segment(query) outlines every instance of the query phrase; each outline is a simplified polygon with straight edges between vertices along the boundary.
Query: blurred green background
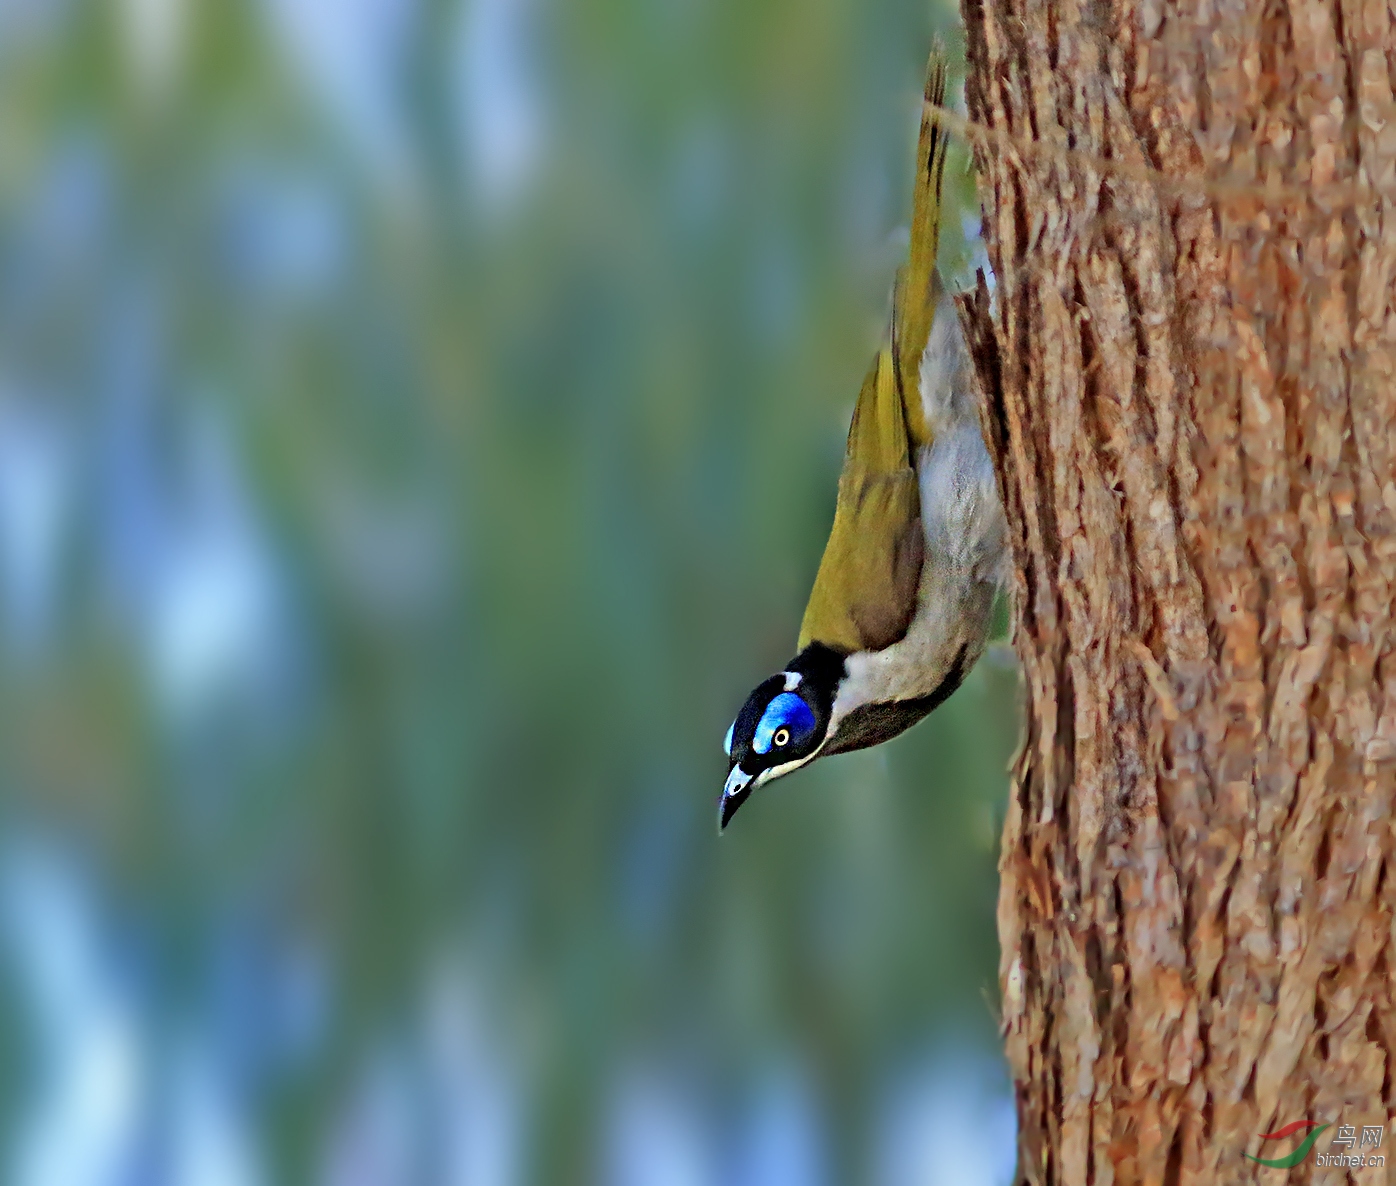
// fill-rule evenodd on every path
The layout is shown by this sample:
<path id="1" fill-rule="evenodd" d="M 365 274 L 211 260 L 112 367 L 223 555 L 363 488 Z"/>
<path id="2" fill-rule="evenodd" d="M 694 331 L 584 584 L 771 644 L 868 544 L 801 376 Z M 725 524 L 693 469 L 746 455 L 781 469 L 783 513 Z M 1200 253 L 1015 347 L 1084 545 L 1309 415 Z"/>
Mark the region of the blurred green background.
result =
<path id="1" fill-rule="evenodd" d="M 17 1186 L 192 1186 L 585 1183 L 643 1186 L 1003 1183 L 1012 1169 L 1013 1117 L 995 1034 L 994 850 L 1016 720 L 1014 671 L 986 661 L 933 719 L 882 750 L 832 759 L 757 796 L 720 840 L 715 825 L 725 729 L 751 686 L 787 660 L 830 519 L 846 421 L 881 328 L 903 243 L 921 75 L 934 30 L 957 46 L 953 9 L 911 0 L 0 0 L 0 1177 Z M 955 153 L 942 264 L 962 276 L 975 257 L 973 182 Z"/>

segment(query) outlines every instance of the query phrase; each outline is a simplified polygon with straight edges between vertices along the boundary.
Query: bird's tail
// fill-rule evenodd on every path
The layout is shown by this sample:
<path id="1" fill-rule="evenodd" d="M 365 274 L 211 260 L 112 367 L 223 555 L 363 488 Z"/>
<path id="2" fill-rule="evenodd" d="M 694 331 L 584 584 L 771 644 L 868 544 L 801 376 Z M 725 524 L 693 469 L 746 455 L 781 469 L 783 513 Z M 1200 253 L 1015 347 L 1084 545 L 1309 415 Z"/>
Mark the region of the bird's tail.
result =
<path id="1" fill-rule="evenodd" d="M 941 196 L 947 134 L 937 115 L 944 102 L 946 79 L 946 55 L 939 41 L 932 48 L 927 69 L 918 145 L 908 259 L 898 277 L 893 314 L 893 350 L 913 438 L 923 442 L 928 436 L 919 397 L 918 372 L 941 294 L 936 266 L 941 210 Z"/>

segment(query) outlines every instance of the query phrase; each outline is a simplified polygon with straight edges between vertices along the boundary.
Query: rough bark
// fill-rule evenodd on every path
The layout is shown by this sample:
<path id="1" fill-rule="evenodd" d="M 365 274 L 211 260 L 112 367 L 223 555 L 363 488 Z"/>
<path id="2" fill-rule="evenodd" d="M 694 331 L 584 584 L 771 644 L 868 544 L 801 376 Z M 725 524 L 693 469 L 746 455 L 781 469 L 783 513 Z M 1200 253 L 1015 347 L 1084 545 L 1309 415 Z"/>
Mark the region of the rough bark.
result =
<path id="1" fill-rule="evenodd" d="M 1396 1181 L 1390 1170 L 1262 1169 L 1242 1155 L 1279 1156 L 1297 1142 L 1258 1139 L 1293 1119 L 1386 1127 L 1382 1153 L 1396 1165 L 1395 864 L 1391 808 L 1396 776 L 1396 318 L 1392 294 L 1396 265 L 1396 15 L 1385 0 L 964 0 L 969 64 L 967 87 L 996 285 L 965 302 L 1013 542 L 1017 646 L 1025 678 L 1028 723 L 1002 842 L 999 920 L 1004 1034 L 1019 1101 L 1019 1181 L 1038 1183 Z"/>

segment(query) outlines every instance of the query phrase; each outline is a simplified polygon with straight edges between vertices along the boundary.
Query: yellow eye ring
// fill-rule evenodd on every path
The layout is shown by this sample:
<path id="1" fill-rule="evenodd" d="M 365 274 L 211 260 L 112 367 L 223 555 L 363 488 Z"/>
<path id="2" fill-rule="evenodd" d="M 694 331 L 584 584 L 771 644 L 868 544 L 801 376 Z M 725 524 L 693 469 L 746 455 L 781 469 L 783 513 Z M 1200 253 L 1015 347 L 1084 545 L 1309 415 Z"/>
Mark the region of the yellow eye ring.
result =
<path id="1" fill-rule="evenodd" d="M 773 742 L 778 747 L 783 747 L 789 743 L 790 739 L 790 733 L 788 728 L 781 727 L 774 735 Z"/>

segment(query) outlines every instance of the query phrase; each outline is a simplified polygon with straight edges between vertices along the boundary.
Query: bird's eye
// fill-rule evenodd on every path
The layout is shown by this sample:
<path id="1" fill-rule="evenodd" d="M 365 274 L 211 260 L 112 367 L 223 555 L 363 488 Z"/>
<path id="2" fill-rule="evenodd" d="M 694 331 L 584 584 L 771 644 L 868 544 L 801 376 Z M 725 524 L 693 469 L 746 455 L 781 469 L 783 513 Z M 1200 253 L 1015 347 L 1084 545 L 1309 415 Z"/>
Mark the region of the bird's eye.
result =
<path id="1" fill-rule="evenodd" d="M 782 693 L 769 702 L 754 732 L 750 746 L 752 752 L 759 755 L 768 754 L 774 749 L 787 749 L 797 741 L 803 746 L 817 732 L 817 723 L 814 713 L 800 696 L 794 693 Z"/>

